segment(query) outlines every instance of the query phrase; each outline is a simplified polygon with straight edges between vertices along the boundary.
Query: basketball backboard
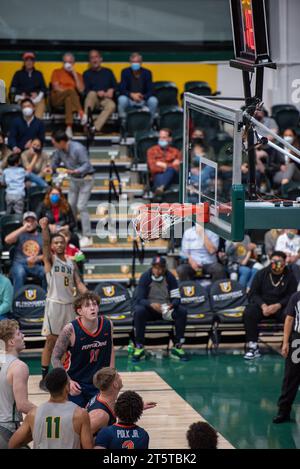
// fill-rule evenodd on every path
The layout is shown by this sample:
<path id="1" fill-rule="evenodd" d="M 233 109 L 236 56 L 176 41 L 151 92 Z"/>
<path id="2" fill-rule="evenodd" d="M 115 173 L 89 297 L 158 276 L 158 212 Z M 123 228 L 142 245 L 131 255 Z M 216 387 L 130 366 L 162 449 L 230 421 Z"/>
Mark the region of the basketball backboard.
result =
<path id="1" fill-rule="evenodd" d="M 195 204 L 207 202 L 210 206 L 210 220 L 208 227 L 226 239 L 241 240 L 244 236 L 244 188 L 242 184 L 242 145 L 243 123 L 243 112 L 226 106 L 203 97 L 186 93 L 184 105 L 185 110 L 184 127 L 184 151 L 182 181 L 182 202 Z M 201 129 L 205 134 L 204 144 L 201 138 L 196 138 Z M 235 220 L 232 216 L 233 211 L 236 215 Z"/>

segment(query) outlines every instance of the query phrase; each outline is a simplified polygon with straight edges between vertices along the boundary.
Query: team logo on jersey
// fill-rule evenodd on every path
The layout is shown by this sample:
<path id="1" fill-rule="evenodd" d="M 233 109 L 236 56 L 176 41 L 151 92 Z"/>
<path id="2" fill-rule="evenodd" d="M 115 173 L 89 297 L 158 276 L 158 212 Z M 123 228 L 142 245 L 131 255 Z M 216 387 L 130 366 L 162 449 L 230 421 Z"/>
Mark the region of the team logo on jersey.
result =
<path id="1" fill-rule="evenodd" d="M 231 282 L 222 282 L 224 283 L 220 283 L 220 287 L 222 292 L 224 293 L 228 293 L 232 291 L 232 286 Z"/>
<path id="2" fill-rule="evenodd" d="M 34 290 L 30 289 L 31 290 L 25 290 L 25 298 L 30 301 L 32 301 L 36 300 L 37 296 L 37 291 L 35 288 Z"/>
<path id="3" fill-rule="evenodd" d="M 103 287 L 103 291 L 105 296 L 107 297 L 111 297 L 115 295 L 115 287 L 113 286 L 109 286 L 107 287 Z"/>
<path id="4" fill-rule="evenodd" d="M 187 297 L 193 297 L 195 294 L 195 287 L 193 286 L 185 286 L 187 287 L 183 287 L 184 295 Z"/>
<path id="5" fill-rule="evenodd" d="M 134 449 L 134 442 L 131 440 L 127 440 L 122 444 L 122 448 L 130 449 Z"/>

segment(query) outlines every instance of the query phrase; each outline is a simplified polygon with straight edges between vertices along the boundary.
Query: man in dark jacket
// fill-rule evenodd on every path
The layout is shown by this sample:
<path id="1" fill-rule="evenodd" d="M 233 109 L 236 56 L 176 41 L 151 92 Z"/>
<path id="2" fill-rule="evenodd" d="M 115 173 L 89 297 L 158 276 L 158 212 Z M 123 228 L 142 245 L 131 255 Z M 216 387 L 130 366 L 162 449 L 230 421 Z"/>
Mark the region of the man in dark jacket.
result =
<path id="1" fill-rule="evenodd" d="M 158 99 L 153 95 L 152 72 L 142 67 L 142 56 L 136 52 L 130 55 L 130 66 L 122 71 L 120 87 L 120 95 L 118 99 L 118 112 L 121 119 L 125 120 L 127 110 L 131 108 L 142 108 L 146 105 L 154 118 L 158 104 Z"/>
<path id="2" fill-rule="evenodd" d="M 249 293 L 249 303 L 245 310 L 244 317 L 244 321 L 246 333 L 247 350 L 244 358 L 250 360 L 260 356 L 260 352 L 258 346 L 258 325 L 262 320 L 275 319 L 278 323 L 283 323 L 285 318 L 284 311 L 288 303 L 290 298 L 297 290 L 297 282 L 292 272 L 286 265 L 286 255 L 280 251 L 275 251 L 271 258 L 271 264 L 257 273 L 253 281 L 251 289 Z"/>
<path id="3" fill-rule="evenodd" d="M 180 304 L 180 295 L 177 281 L 173 274 L 167 270 L 166 259 L 160 256 L 156 256 L 152 262 L 152 268 L 147 271 L 141 276 L 137 289 L 135 297 L 134 316 L 135 341 L 136 345 L 133 355 L 133 360 L 138 361 L 145 356 L 144 345 L 144 341 L 145 329 L 147 321 L 164 320 L 174 320 L 175 324 L 175 344 L 171 351 L 171 356 L 180 360 L 186 360 L 186 355 L 182 348 L 186 323 L 187 312 Z"/>
<path id="4" fill-rule="evenodd" d="M 12 121 L 10 128 L 8 139 L 8 146 L 12 149 L 14 153 L 20 153 L 26 149 L 30 148 L 32 141 L 38 138 L 43 144 L 45 140 L 45 129 L 43 121 L 39 119 L 34 116 L 35 108 L 34 104 L 31 99 L 25 98 L 21 103 L 23 117 L 18 117 Z"/>

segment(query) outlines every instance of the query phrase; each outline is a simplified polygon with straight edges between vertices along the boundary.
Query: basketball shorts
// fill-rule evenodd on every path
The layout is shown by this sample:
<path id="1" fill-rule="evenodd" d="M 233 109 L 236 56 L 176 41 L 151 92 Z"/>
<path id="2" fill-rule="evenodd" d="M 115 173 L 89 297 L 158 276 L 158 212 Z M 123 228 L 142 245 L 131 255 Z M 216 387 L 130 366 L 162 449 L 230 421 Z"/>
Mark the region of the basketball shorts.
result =
<path id="1" fill-rule="evenodd" d="M 79 383 L 81 387 L 81 392 L 80 394 L 76 396 L 71 396 L 69 393 L 68 400 L 74 403 L 83 408 L 85 408 L 88 403 L 93 397 L 99 393 L 99 390 L 91 383 L 92 384 Z"/>
<path id="2" fill-rule="evenodd" d="M 75 315 L 74 308 L 72 303 L 66 304 L 57 303 L 53 301 L 47 300 L 46 302 L 44 319 L 43 324 L 42 332 L 42 336 L 55 335 L 59 335 L 65 325 L 69 323 L 75 319 Z"/>

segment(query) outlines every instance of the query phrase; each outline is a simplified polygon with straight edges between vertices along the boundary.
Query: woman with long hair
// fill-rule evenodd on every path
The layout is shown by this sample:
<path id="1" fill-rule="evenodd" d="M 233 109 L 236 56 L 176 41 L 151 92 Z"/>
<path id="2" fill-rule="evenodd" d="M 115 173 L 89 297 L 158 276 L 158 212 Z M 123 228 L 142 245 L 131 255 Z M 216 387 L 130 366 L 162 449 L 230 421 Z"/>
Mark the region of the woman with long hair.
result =
<path id="1" fill-rule="evenodd" d="M 61 188 L 57 187 L 51 187 L 46 194 L 43 201 L 37 210 L 38 219 L 45 217 L 47 217 L 49 221 L 49 228 L 51 233 L 55 233 L 64 228 L 70 230 L 71 234 L 74 231 L 77 225 L 76 221 L 70 206 L 66 198 L 62 192 Z"/>

